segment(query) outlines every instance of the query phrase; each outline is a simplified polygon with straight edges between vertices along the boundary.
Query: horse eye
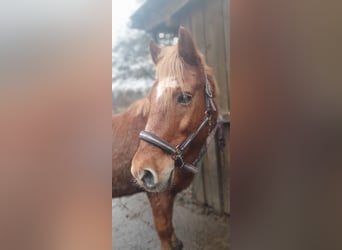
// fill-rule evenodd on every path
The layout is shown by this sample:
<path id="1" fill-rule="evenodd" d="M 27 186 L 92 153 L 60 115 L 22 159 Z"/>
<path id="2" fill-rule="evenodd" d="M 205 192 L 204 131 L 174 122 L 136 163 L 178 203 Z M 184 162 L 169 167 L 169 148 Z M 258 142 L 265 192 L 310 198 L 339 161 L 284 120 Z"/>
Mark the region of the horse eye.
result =
<path id="1" fill-rule="evenodd" d="M 177 98 L 177 102 L 181 104 L 187 104 L 191 102 L 192 96 L 188 93 L 183 92 L 179 94 Z"/>

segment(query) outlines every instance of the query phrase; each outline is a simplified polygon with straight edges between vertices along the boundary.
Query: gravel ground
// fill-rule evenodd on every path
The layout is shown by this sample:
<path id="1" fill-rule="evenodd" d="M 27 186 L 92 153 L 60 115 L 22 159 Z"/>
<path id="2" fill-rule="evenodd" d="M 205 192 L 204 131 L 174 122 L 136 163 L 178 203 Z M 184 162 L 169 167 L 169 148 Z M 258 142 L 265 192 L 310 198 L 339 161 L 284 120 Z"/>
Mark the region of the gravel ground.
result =
<path id="1" fill-rule="evenodd" d="M 176 234 L 182 241 L 184 245 L 184 250 L 229 250 L 229 242 L 230 232 L 228 223 L 229 219 L 228 216 L 218 216 L 209 209 L 195 203 L 191 198 L 191 192 L 189 188 L 177 196 L 174 209 L 174 223 Z M 146 194 L 142 193 L 131 196 L 112 200 L 112 250 L 155 250 L 159 249 L 159 240 L 154 229 L 153 221 L 150 206 Z"/>

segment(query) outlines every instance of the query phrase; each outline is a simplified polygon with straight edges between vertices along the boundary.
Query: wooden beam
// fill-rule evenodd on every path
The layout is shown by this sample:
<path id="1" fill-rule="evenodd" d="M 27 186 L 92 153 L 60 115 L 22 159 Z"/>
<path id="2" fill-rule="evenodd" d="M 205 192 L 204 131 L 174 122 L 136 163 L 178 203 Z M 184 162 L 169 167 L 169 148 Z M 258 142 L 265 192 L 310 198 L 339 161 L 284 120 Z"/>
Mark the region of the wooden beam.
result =
<path id="1" fill-rule="evenodd" d="M 153 0 L 149 0 L 142 6 L 131 16 L 132 24 L 132 28 L 142 29 L 151 32 L 156 29 L 160 26 L 172 27 L 174 24 L 173 16 L 178 12 L 183 9 L 187 5 L 194 0 L 175 0 L 171 1 L 159 0 L 160 1 Z"/>

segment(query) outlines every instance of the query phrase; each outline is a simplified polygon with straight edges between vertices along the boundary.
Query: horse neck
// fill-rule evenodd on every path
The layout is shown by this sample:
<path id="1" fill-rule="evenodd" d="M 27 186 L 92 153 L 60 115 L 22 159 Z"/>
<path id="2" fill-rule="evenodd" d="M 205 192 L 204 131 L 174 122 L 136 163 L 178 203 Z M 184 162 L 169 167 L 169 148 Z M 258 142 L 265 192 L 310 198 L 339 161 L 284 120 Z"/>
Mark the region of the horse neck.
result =
<path id="1" fill-rule="evenodd" d="M 120 131 L 128 129 L 131 130 L 135 131 L 137 129 L 143 130 L 146 124 L 148 115 L 149 108 L 148 105 L 148 100 L 146 99 L 142 99 L 135 102 L 129 106 L 127 110 L 119 114 L 112 115 L 112 125 L 113 133 L 120 133 Z M 117 130 L 119 131 L 114 131 Z"/>

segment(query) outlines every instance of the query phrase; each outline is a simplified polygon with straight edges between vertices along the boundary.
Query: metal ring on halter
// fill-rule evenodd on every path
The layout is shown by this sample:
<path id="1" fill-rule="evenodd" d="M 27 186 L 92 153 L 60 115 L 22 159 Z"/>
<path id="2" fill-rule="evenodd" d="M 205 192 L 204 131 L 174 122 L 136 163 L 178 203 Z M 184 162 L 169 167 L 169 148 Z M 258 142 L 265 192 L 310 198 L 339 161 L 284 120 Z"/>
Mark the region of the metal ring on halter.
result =
<path id="1" fill-rule="evenodd" d="M 182 156 L 183 155 L 176 155 L 176 157 L 177 158 L 173 159 L 177 165 L 177 163 L 179 163 L 181 164 L 178 164 L 181 169 L 185 164 L 184 160 Z"/>

